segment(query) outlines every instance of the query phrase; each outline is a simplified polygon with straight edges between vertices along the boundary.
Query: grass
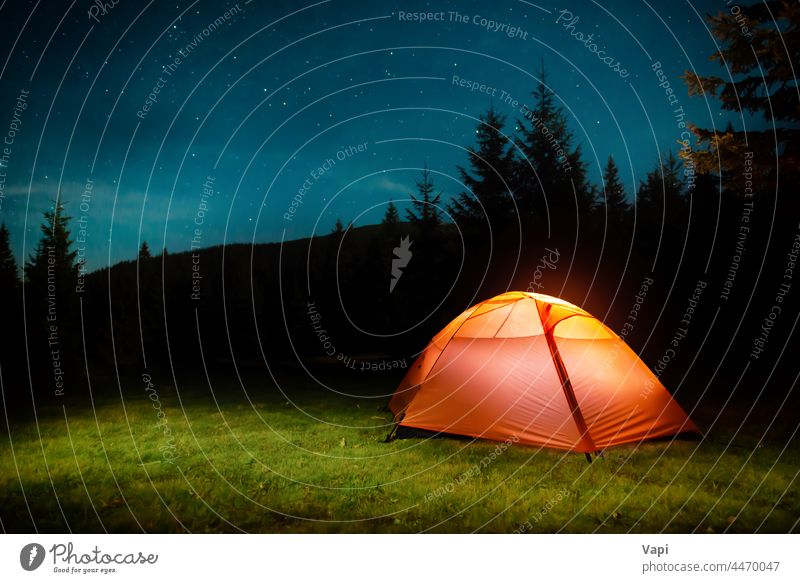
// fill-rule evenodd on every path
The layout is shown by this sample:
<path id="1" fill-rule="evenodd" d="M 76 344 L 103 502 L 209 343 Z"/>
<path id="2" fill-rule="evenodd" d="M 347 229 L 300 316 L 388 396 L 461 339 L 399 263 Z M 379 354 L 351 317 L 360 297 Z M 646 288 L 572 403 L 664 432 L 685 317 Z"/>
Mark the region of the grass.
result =
<path id="1" fill-rule="evenodd" d="M 764 434 L 772 414 L 756 412 L 742 425 L 743 411 L 726 409 L 717 423 L 718 407 L 694 413 L 695 420 L 707 428 L 713 423 L 716 440 L 654 442 L 612 449 L 590 465 L 582 455 L 515 445 L 506 448 L 493 442 L 450 439 L 412 439 L 383 443 L 391 416 L 379 410 L 395 383 L 362 376 L 347 381 L 349 391 L 369 398 L 338 395 L 323 391 L 296 377 L 281 385 L 293 387 L 289 397 L 260 383 L 246 382 L 252 405 L 239 386 L 214 382 L 214 396 L 198 381 L 180 387 L 180 397 L 173 387 L 162 385 L 147 394 L 138 378 L 124 385 L 121 396 L 96 398 L 94 407 L 71 405 L 39 409 L 39 422 L 12 422 L 0 451 L 0 517 L 4 531 L 77 532 L 514 532 L 786 532 L 798 530 L 798 443 L 785 441 L 795 428 L 789 420 Z M 160 427 L 154 403 L 166 414 Z"/>

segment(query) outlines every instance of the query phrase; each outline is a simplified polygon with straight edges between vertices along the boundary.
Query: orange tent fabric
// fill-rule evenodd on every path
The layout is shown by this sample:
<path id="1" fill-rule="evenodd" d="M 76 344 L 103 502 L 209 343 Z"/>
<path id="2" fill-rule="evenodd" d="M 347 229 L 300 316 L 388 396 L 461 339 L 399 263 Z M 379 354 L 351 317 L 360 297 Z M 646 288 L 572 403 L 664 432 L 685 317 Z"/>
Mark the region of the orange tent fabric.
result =
<path id="1" fill-rule="evenodd" d="M 520 443 L 588 453 L 616 445 L 699 430 L 647 366 L 614 332 L 581 308 L 563 300 L 542 294 L 510 291 L 469 308 L 437 334 L 413 364 L 388 404 L 400 426 L 502 441 L 515 437 Z"/>

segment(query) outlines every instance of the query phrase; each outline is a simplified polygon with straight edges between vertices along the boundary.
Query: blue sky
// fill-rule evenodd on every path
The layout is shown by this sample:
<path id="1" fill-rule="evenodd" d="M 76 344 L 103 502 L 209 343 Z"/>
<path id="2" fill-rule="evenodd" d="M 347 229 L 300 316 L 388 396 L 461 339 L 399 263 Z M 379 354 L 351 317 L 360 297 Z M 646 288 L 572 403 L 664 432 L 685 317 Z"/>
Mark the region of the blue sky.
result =
<path id="1" fill-rule="evenodd" d="M 542 60 L 595 181 L 610 154 L 617 160 L 629 193 L 679 137 L 674 112 L 651 66 L 659 61 L 690 121 L 704 127 L 761 123 L 719 111 L 718 102 L 688 97 L 679 76 L 688 68 L 703 73 L 725 73 L 707 59 L 716 47 L 701 17 L 726 6 L 720 2 L 573 1 L 560 3 L 507 0 L 495 2 L 210 2 L 201 0 L 154 5 L 123 2 L 91 20 L 86 4 L 17 2 L 0 10 L 0 37 L 7 60 L 0 70 L 0 134 L 6 137 L 20 90 L 31 92 L 13 139 L 0 207 L 0 220 L 10 227 L 14 249 L 20 259 L 35 247 L 41 215 L 59 191 L 72 216 L 86 215 L 87 255 L 89 269 L 134 257 L 139 241 L 147 240 L 153 249 L 188 250 L 198 228 L 201 245 L 276 241 L 329 232 L 337 217 L 363 225 L 379 220 L 389 199 L 407 200 L 419 168 L 427 163 L 446 199 L 461 191 L 455 166 L 465 163 L 464 147 L 473 142 L 476 119 L 490 104 L 489 90 L 475 92 L 453 83 L 453 75 L 496 89 L 493 105 L 508 116 L 508 132 L 519 113 L 498 97 L 503 90 L 521 103 L 529 103 Z M 574 36 L 593 34 L 598 47 L 629 72 L 624 79 Z M 399 12 L 444 14 L 443 19 L 423 22 L 401 20 Z M 203 184 L 213 177 L 213 196 L 203 199 Z M 81 211 L 81 196 L 90 180 L 94 188 Z M 579 19 L 567 30 L 562 9 Z M 512 27 L 523 32 L 510 39 L 501 29 Z M 301 188 L 303 192 L 288 221 L 286 215 Z M 454 21 L 452 11 L 467 18 Z"/>

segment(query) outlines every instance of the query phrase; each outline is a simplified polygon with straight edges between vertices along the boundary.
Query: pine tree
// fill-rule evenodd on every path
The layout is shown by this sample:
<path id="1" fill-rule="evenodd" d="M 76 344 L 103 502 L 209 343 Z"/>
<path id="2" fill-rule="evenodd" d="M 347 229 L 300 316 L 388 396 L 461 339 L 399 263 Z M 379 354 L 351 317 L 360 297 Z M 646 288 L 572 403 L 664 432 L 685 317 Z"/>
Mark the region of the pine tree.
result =
<path id="1" fill-rule="evenodd" d="M 800 24 L 800 4 L 794 0 L 768 0 L 742 7 L 736 15 L 728 11 L 708 16 L 707 20 L 720 49 L 709 57 L 726 68 L 726 76 L 700 76 L 694 71 L 685 71 L 683 78 L 688 86 L 689 94 L 720 99 L 722 109 L 739 114 L 740 110 L 761 114 L 769 121 L 767 129 L 760 131 L 750 127 L 744 132 L 719 132 L 690 125 L 699 145 L 698 150 L 681 152 L 683 159 L 692 159 L 699 172 L 717 172 L 719 165 L 735 173 L 740 172 L 744 151 L 754 152 L 754 171 L 765 176 L 775 174 L 775 155 L 780 153 L 782 178 L 790 183 L 800 177 L 800 102 L 797 98 L 796 73 L 791 63 L 800 62 L 800 45 L 797 41 Z M 742 17 L 747 23 L 747 33 L 740 27 Z"/>
<path id="2" fill-rule="evenodd" d="M 649 223 L 664 221 L 669 224 L 674 224 L 684 211 L 686 204 L 684 184 L 681 179 L 682 167 L 681 162 L 670 152 L 665 162 L 657 164 L 656 168 L 647 174 L 645 181 L 641 184 L 637 196 L 637 214 L 641 214 L 643 220 Z"/>
<path id="3" fill-rule="evenodd" d="M 610 155 L 603 176 L 604 190 L 601 194 L 597 206 L 597 211 L 602 215 L 606 217 L 607 224 L 611 226 L 618 226 L 623 223 L 630 207 L 626 197 L 624 186 L 620 180 L 618 168 Z"/>
<path id="4" fill-rule="evenodd" d="M 20 365 L 28 362 L 22 352 L 22 347 L 20 342 L 22 313 L 21 296 L 19 292 L 19 279 L 17 267 L 10 245 L 10 238 L 8 229 L 3 223 L 0 227 L 0 299 L 0 332 L 0 367 L 5 377 L 9 377 L 10 372 Z M 14 391 L 5 391 L 5 399 L 14 399 L 20 395 Z"/>
<path id="5" fill-rule="evenodd" d="M 342 222 L 340 218 L 337 218 L 336 222 L 333 229 L 332 228 L 331 234 L 339 235 L 343 235 L 345 230 Z"/>
<path id="6" fill-rule="evenodd" d="M 71 249 L 72 243 L 68 226 L 71 217 L 64 214 L 64 205 L 56 199 L 52 209 L 44 212 L 44 220 L 41 226 L 42 237 L 25 266 L 25 277 L 35 292 L 41 291 L 52 282 L 59 294 L 71 294 L 74 289 L 78 268 L 75 261 L 77 252 Z"/>
<path id="7" fill-rule="evenodd" d="M 505 116 L 497 113 L 491 105 L 489 110 L 481 116 L 476 131 L 477 148 L 467 147 L 470 170 L 458 167 L 463 182 L 469 190 L 458 195 L 451 204 L 449 209 L 456 222 L 465 223 L 488 222 L 493 229 L 501 229 L 513 216 L 515 211 L 512 190 L 515 162 L 509 139 L 504 134 Z"/>
<path id="8" fill-rule="evenodd" d="M 586 167 L 582 159 L 580 147 L 572 147 L 573 137 L 569 130 L 563 108 L 556 106 L 553 93 L 546 83 L 546 72 L 542 64 L 539 82 L 533 93 L 535 104 L 517 124 L 517 145 L 524 155 L 516 163 L 517 184 L 516 193 L 520 210 L 526 215 L 549 212 L 557 217 L 566 214 L 573 217 L 576 209 L 583 212 L 591 210 L 593 200 L 586 176 Z"/>
<path id="9" fill-rule="evenodd" d="M 384 217 L 382 221 L 382 225 L 387 226 L 397 226 L 400 222 L 399 213 L 397 208 L 391 199 L 387 206 L 386 211 Z"/>
<path id="10" fill-rule="evenodd" d="M 432 234 L 434 230 L 438 228 L 442 221 L 442 212 L 439 206 L 442 192 L 435 193 L 435 187 L 426 163 L 424 168 L 421 173 L 421 178 L 415 182 L 419 196 L 411 195 L 411 202 L 412 208 L 407 210 L 407 217 L 410 222 L 418 227 L 421 235 Z"/>
<path id="11" fill-rule="evenodd" d="M 138 256 L 140 260 L 150 259 L 152 257 L 149 246 L 146 241 L 143 241 L 140 247 Z"/>
<path id="12" fill-rule="evenodd" d="M 51 209 L 44 213 L 44 218 L 41 228 L 42 237 L 25 265 L 24 271 L 25 279 L 26 323 L 29 336 L 32 369 L 38 373 L 47 369 L 41 365 L 50 360 L 52 354 L 64 369 L 76 360 L 82 343 L 78 341 L 78 325 L 76 321 L 76 286 L 78 278 L 77 252 L 72 249 L 69 226 L 70 217 L 66 215 L 64 205 L 57 199 Z M 68 375 L 56 379 L 50 374 L 48 383 L 55 383 L 50 387 L 59 395 L 63 395 L 64 384 L 70 382 Z M 43 390 L 47 383 L 37 385 Z"/>
<path id="13" fill-rule="evenodd" d="M 8 297 L 6 294 L 10 295 L 12 290 L 16 289 L 19 283 L 18 269 L 17 264 L 10 246 L 10 234 L 4 222 L 0 227 L 0 292 L 4 297 Z"/>

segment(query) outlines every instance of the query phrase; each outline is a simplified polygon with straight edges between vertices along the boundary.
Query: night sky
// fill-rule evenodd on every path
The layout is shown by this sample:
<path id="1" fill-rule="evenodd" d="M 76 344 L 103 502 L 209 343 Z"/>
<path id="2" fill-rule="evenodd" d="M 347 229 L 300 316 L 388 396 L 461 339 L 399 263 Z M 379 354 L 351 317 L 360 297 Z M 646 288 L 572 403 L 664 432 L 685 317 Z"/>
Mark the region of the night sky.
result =
<path id="1" fill-rule="evenodd" d="M 659 158 L 679 146 L 675 114 L 651 66 L 659 61 L 688 120 L 704 128 L 760 123 L 720 111 L 718 102 L 688 96 L 679 75 L 686 69 L 726 76 L 709 58 L 716 46 L 703 20 L 705 13 L 728 9 L 723 1 L 647 3 L 634 0 L 603 1 L 393 2 L 157 2 L 61 2 L 7 0 L 0 2 L 0 127 L 7 162 L 0 170 L 0 220 L 9 226 L 17 259 L 29 256 L 38 240 L 42 214 L 58 194 L 87 237 L 85 256 L 90 270 L 134 256 L 141 241 L 147 240 L 153 250 L 184 251 L 224 243 L 278 241 L 329 232 L 337 218 L 360 225 L 378 222 L 391 198 L 403 207 L 421 167 L 427 163 L 445 200 L 463 190 L 455 167 L 466 162 L 464 147 L 473 143 L 477 117 L 492 104 L 508 117 L 506 132 L 512 134 L 521 104 L 529 104 L 542 62 L 549 73 L 546 81 L 562 104 L 595 183 L 609 155 L 617 160 L 630 195 Z M 613 62 L 609 67 L 585 44 L 589 35 Z M 419 12 L 433 13 L 425 23 L 410 19 Z M 300 189 L 302 204 L 290 205 Z"/>

